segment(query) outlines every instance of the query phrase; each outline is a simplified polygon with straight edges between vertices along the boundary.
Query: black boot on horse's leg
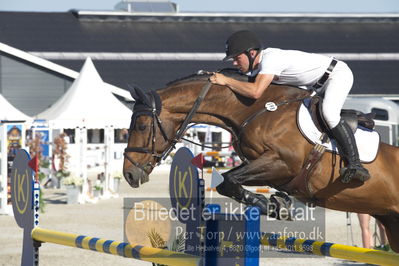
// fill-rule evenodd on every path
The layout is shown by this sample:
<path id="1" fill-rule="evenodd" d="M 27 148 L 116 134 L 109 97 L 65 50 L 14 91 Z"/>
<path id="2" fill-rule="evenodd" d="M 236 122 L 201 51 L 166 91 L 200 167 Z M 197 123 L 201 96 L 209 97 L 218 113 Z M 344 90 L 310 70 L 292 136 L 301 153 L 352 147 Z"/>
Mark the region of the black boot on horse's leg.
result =
<path id="1" fill-rule="evenodd" d="M 346 167 L 344 167 L 340 170 L 341 180 L 344 183 L 349 183 L 353 179 L 357 179 L 364 182 L 370 178 L 370 175 L 367 169 L 364 168 L 360 162 L 358 151 L 355 138 L 353 132 L 343 119 L 341 120 L 336 127 L 330 130 L 333 136 L 337 142 L 338 149 L 340 153 L 346 164 Z"/>
<path id="2" fill-rule="evenodd" d="M 259 207 L 261 214 L 266 215 L 272 218 L 288 220 L 292 220 L 291 211 L 292 206 L 292 202 L 286 194 L 279 192 L 271 196 L 269 201 L 264 195 L 254 193 L 244 189 L 240 183 L 232 177 L 224 176 L 224 181 L 216 188 L 219 194 L 229 197 L 233 198 L 235 200 L 248 206 Z M 284 217 L 279 216 L 282 212 Z"/>
<path id="3" fill-rule="evenodd" d="M 217 192 L 222 195 L 232 198 L 237 201 L 246 205 L 254 206 L 260 208 L 261 213 L 265 215 L 269 215 L 272 208 L 268 205 L 270 204 L 268 199 L 262 195 L 256 194 L 249 191 L 243 188 L 239 182 L 233 178 L 228 176 L 224 176 L 224 180 L 221 184 L 216 187 Z"/>

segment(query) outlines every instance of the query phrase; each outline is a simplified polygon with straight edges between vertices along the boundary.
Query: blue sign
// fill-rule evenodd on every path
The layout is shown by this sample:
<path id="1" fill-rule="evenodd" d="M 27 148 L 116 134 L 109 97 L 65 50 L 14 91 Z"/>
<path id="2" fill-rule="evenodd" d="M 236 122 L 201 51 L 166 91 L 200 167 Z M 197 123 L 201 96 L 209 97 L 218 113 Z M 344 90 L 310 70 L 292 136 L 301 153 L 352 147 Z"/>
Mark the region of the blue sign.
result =
<path id="1" fill-rule="evenodd" d="M 194 157 L 191 151 L 187 148 L 183 147 L 178 150 L 174 156 L 170 172 L 170 195 L 172 207 L 180 222 L 186 225 L 186 232 L 188 236 L 185 241 L 185 253 L 201 256 L 200 234 L 198 232 L 199 228 L 203 225 L 201 217 L 203 207 L 204 187 L 203 179 L 199 179 L 197 168 L 190 162 Z"/>
<path id="2" fill-rule="evenodd" d="M 35 135 L 39 135 L 40 137 L 40 138 L 42 153 L 43 156 L 48 157 L 50 156 L 50 130 L 41 128 L 42 129 L 35 129 Z"/>

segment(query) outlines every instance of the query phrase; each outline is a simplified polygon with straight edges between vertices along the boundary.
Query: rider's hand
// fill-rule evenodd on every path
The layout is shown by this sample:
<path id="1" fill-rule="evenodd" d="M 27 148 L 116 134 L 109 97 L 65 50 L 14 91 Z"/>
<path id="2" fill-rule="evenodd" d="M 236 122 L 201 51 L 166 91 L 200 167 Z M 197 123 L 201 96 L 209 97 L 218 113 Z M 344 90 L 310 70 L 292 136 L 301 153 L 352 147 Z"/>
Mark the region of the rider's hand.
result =
<path id="1" fill-rule="evenodd" d="M 209 79 L 210 82 L 214 84 L 222 85 L 226 85 L 227 83 L 227 77 L 220 73 L 213 73 L 213 74 Z"/>

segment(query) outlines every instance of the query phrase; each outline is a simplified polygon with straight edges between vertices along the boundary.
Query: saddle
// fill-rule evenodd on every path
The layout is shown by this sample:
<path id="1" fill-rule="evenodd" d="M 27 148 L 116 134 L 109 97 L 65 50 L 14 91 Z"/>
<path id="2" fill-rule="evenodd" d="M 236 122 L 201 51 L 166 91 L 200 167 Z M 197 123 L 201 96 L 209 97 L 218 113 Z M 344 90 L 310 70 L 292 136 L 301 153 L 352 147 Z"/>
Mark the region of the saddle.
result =
<path id="1" fill-rule="evenodd" d="M 315 192 L 308 182 L 314 168 L 321 159 L 326 149 L 323 145 L 316 143 L 312 150 L 310 152 L 299 174 L 293 179 L 281 188 L 292 195 L 295 195 L 300 197 L 306 195 L 312 199 Z M 328 137 L 332 139 L 332 136 L 322 113 L 322 98 L 318 96 L 313 96 L 308 103 L 307 106 L 310 116 L 318 130 L 323 133 L 321 139 L 323 144 L 324 143 L 328 142 Z M 365 114 L 359 111 L 350 109 L 341 109 L 341 117 L 350 127 L 354 134 L 359 126 L 372 130 L 375 124 L 373 120 L 375 115 L 372 113 Z"/>
<path id="2" fill-rule="evenodd" d="M 360 111 L 355 110 L 351 109 L 341 109 L 341 117 L 351 128 L 354 134 L 359 126 L 372 130 L 374 129 L 375 124 L 374 120 L 375 114 L 373 113 L 368 113 L 366 114 Z M 315 125 L 320 132 L 324 132 L 329 134 L 329 129 L 322 113 L 322 105 L 323 99 L 319 96 L 313 96 L 308 107 L 313 121 Z"/>

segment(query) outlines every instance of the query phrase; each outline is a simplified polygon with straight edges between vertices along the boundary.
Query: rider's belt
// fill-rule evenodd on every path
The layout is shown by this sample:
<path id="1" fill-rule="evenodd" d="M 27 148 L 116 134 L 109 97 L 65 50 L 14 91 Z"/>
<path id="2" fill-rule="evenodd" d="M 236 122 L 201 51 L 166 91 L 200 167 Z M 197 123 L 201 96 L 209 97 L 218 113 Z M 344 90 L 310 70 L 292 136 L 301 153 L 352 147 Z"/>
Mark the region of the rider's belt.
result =
<path id="1" fill-rule="evenodd" d="M 339 60 L 337 60 L 333 58 L 329 66 L 326 71 L 323 75 L 313 86 L 313 88 L 317 89 L 321 87 L 322 87 L 329 77 L 332 72 L 338 61 Z"/>

